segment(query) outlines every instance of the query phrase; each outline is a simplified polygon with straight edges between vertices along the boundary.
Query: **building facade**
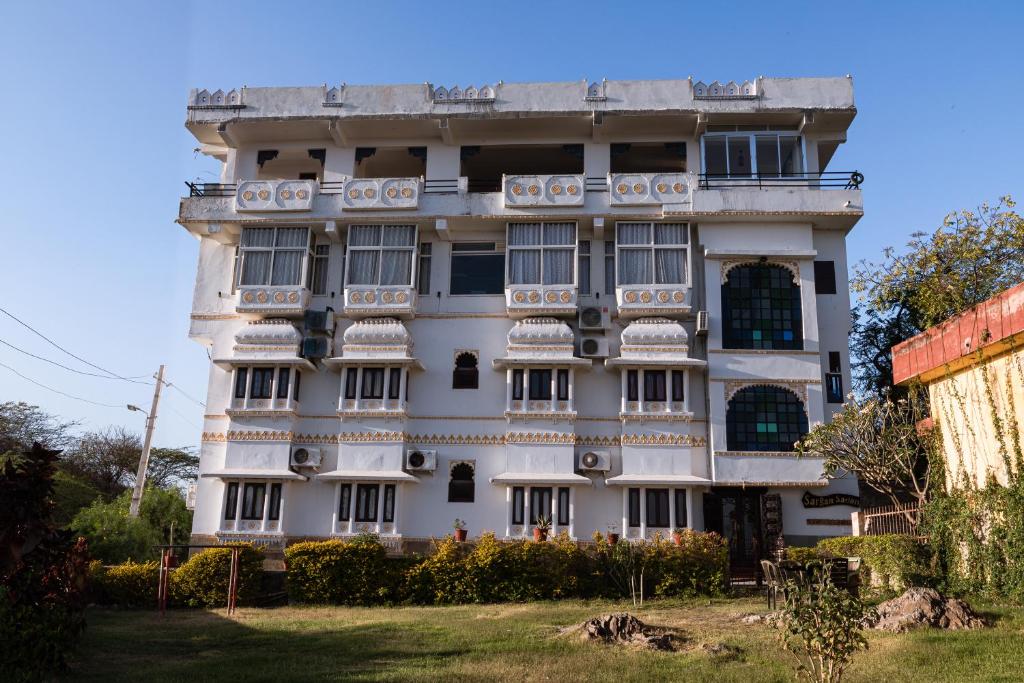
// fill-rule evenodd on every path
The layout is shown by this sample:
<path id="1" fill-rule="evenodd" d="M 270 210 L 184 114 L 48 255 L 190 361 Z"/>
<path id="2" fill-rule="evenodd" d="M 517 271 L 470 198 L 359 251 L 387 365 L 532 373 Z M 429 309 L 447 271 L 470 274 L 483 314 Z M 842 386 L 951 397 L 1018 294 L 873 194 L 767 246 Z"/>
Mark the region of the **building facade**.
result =
<path id="1" fill-rule="evenodd" d="M 736 558 L 754 558 L 781 534 L 792 544 L 849 532 L 849 510 L 820 507 L 819 496 L 858 491 L 855 478 L 824 479 L 821 458 L 795 455 L 792 442 L 839 407 L 849 383 L 846 235 L 863 213 L 859 174 L 825 170 L 856 113 L 850 78 L 763 79 L 737 84 L 686 80 L 507 84 L 460 88 L 430 85 L 263 88 L 190 93 L 187 125 L 205 153 L 222 162 L 221 183 L 192 185 L 177 221 L 201 241 L 190 336 L 207 347 L 212 358 L 193 531 L 194 539 L 247 539 L 278 546 L 299 538 L 343 537 L 370 531 L 397 550 L 449 533 L 454 519 L 465 520 L 471 538 L 488 529 L 505 538 L 528 537 L 541 517 L 578 540 L 609 529 L 633 540 L 682 527 L 725 533 Z"/>

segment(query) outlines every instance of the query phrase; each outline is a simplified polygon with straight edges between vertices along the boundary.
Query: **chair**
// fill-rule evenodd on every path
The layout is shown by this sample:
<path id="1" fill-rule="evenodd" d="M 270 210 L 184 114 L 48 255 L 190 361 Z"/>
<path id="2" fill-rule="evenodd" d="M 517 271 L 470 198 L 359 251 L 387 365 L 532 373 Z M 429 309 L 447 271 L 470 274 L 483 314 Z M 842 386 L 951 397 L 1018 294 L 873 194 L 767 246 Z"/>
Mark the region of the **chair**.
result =
<path id="1" fill-rule="evenodd" d="M 777 608 L 777 600 L 780 593 L 785 597 L 786 592 L 785 585 L 785 577 L 779 566 L 767 560 L 761 560 L 761 566 L 766 582 L 766 589 L 767 605 L 770 610 Z"/>

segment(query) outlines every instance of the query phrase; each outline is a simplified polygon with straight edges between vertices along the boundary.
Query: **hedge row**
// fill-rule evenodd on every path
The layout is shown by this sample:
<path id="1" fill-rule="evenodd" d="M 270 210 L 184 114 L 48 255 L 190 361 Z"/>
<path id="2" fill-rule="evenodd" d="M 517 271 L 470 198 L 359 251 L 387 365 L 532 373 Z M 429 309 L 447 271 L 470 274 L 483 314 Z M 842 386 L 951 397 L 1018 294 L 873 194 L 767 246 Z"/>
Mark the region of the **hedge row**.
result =
<path id="1" fill-rule="evenodd" d="M 597 534 L 594 545 L 583 548 L 563 534 L 548 542 L 517 541 L 502 542 L 489 532 L 472 544 L 457 543 L 451 536 L 438 542 L 432 555 L 424 558 L 389 558 L 375 536 L 362 536 L 346 542 L 338 540 L 298 543 L 285 549 L 289 598 L 294 602 L 318 604 L 454 604 L 598 597 L 629 598 L 632 585 L 639 588 L 641 579 L 645 596 L 665 596 L 721 593 L 725 588 L 728 571 L 727 547 L 720 535 L 689 532 L 682 533 L 680 545 L 660 539 L 649 542 L 609 544 Z"/>
<path id="2" fill-rule="evenodd" d="M 931 585 L 936 582 L 932 567 L 932 554 L 929 546 L 913 537 L 898 535 L 881 535 L 877 536 L 841 536 L 822 540 L 814 548 L 791 547 L 786 550 L 787 559 L 803 563 L 834 557 L 861 557 L 861 571 L 864 584 L 891 591 L 900 591 L 910 586 Z"/>
<path id="3" fill-rule="evenodd" d="M 230 568 L 231 549 L 227 547 L 207 549 L 195 555 L 171 572 L 169 583 L 169 604 L 193 607 L 221 607 L 226 605 Z M 138 563 L 130 562 L 106 568 L 96 561 L 90 567 L 90 589 L 94 603 L 128 607 L 151 607 L 156 605 L 159 565 L 156 561 Z M 261 551 L 248 544 L 240 544 L 239 589 L 239 604 L 251 603 L 259 593 L 262 575 L 263 556 Z"/>

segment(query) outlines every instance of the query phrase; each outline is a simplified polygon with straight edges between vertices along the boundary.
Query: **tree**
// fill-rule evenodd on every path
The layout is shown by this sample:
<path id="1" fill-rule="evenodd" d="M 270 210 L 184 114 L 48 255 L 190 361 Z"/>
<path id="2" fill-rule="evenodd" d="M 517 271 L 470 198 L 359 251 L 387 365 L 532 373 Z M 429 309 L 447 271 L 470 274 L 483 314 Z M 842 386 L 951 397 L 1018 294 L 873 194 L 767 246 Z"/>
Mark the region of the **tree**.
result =
<path id="1" fill-rule="evenodd" d="M 851 394 L 840 412 L 834 414 L 831 422 L 815 426 L 798 444 L 799 452 L 819 454 L 824 457 L 825 474 L 830 477 L 842 472 L 852 472 L 862 481 L 889 498 L 896 504 L 901 503 L 901 494 L 910 490 L 922 505 L 926 501 L 930 477 L 930 454 L 936 445 L 936 432 L 918 427 L 927 414 L 927 394 L 917 388 L 907 398 L 897 399 L 871 397 L 859 400 Z"/>
<path id="2" fill-rule="evenodd" d="M 890 311 L 881 313 L 874 309 L 861 306 L 853 308 L 849 342 L 851 351 L 851 366 L 854 389 L 860 395 L 882 397 L 891 395 L 895 398 L 905 394 L 904 390 L 893 383 L 892 347 L 922 331 L 911 322 L 909 309 L 901 304 Z"/>
<path id="3" fill-rule="evenodd" d="M 177 489 L 161 489 L 147 486 L 142 501 L 139 517 L 135 518 L 128 516 L 132 491 L 126 490 L 116 499 L 109 502 L 97 501 L 80 511 L 71 522 L 70 528 L 88 539 L 93 556 L 108 564 L 120 563 L 128 560 L 141 561 L 157 557 L 158 553 L 153 547 L 168 543 L 171 526 L 175 528 L 175 538 L 184 538 L 190 533 L 192 514 L 186 509 L 184 499 Z"/>
<path id="4" fill-rule="evenodd" d="M 0 454 L 12 452 L 17 453 L 30 450 L 34 443 L 40 443 L 43 447 L 57 450 L 67 448 L 74 440 L 73 429 L 79 424 L 75 422 L 64 422 L 35 406 L 22 402 L 2 402 L 0 406 Z"/>

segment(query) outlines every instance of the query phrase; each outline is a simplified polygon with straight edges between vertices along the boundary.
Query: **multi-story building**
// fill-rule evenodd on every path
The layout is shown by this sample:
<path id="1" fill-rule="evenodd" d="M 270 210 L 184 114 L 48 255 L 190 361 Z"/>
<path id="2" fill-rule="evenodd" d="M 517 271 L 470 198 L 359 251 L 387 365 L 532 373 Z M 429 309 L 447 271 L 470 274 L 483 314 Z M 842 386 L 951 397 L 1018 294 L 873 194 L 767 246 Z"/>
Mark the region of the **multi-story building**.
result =
<path id="1" fill-rule="evenodd" d="M 856 113 L 850 78 L 761 79 L 736 85 L 687 80 L 498 84 L 478 88 L 425 85 L 250 88 L 190 94 L 187 125 L 205 153 L 222 162 L 221 183 L 193 185 L 177 220 L 201 241 L 190 336 L 208 347 L 212 359 L 193 534 L 197 540 L 250 538 L 278 546 L 293 539 L 375 533 L 396 549 L 449 533 L 454 518 L 465 520 L 472 537 L 488 529 L 505 538 L 527 537 L 541 516 L 579 540 L 610 527 L 630 540 L 681 527 L 725 533 L 737 558 L 751 558 L 781 533 L 791 544 L 849 532 L 849 509 L 829 510 L 858 491 L 854 478 L 825 479 L 821 457 L 796 455 L 793 442 L 840 406 L 849 383 L 846 235 L 862 214 L 860 174 L 825 170 Z"/>

